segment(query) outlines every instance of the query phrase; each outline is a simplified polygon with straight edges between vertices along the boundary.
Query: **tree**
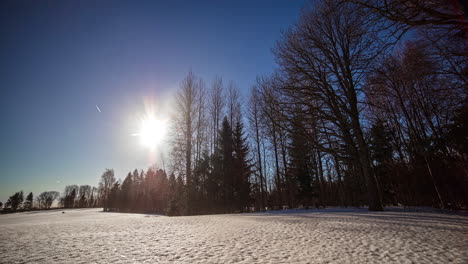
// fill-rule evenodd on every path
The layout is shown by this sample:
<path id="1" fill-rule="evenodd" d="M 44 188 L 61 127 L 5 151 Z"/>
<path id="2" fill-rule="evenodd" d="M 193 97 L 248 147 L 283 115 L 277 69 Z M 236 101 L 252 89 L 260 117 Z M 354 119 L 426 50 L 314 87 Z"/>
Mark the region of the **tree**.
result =
<path id="1" fill-rule="evenodd" d="M 304 131 L 305 129 L 300 114 L 299 109 L 291 125 L 292 129 L 291 137 L 290 154 L 291 158 L 290 165 L 290 169 L 293 177 L 297 183 L 297 198 L 300 203 L 305 206 L 309 206 L 311 202 L 312 190 L 312 178 L 310 165 L 311 149 L 306 138 L 304 136 Z"/>
<path id="2" fill-rule="evenodd" d="M 53 203 L 59 196 L 60 195 L 59 192 L 55 191 L 47 191 L 43 192 L 36 197 L 36 200 L 39 208 L 42 209 L 50 209 Z"/>
<path id="3" fill-rule="evenodd" d="M 236 85 L 234 81 L 230 81 L 228 86 L 227 93 L 227 115 L 229 123 L 232 128 L 236 125 L 236 123 L 240 121 L 241 117 L 240 101 L 240 95 Z"/>
<path id="4" fill-rule="evenodd" d="M 234 184 L 233 169 L 233 147 L 232 130 L 229 124 L 227 117 L 224 117 L 219 134 L 218 153 L 221 159 L 221 172 L 221 189 L 223 193 L 223 208 L 226 213 L 232 211 L 234 190 L 233 188 Z"/>
<path id="5" fill-rule="evenodd" d="M 381 119 L 377 119 L 372 125 L 370 132 L 370 153 L 374 169 L 379 181 L 380 187 L 382 191 L 382 197 L 384 204 L 391 204 L 396 205 L 395 194 L 391 177 L 391 172 L 390 168 L 392 164 L 393 160 L 393 148 L 391 142 L 391 135 L 390 130 L 386 128 L 385 123 Z"/>
<path id="6" fill-rule="evenodd" d="M 91 206 L 89 204 L 89 203 L 92 193 L 92 187 L 89 185 L 80 185 L 78 191 L 78 193 L 77 198 L 78 202 L 77 206 L 83 208 Z"/>
<path id="7" fill-rule="evenodd" d="M 379 195 L 379 191 L 376 178 L 371 171 L 368 144 L 364 136 L 360 100 L 365 77 L 371 69 L 371 64 L 376 57 L 384 52 L 390 38 L 385 33 L 386 24 L 370 24 L 363 21 L 364 13 L 357 6 L 349 4 L 340 4 L 329 1 L 317 1 L 313 7 L 302 15 L 300 23 L 284 35 L 283 40 L 278 43 L 278 47 L 275 53 L 285 79 L 285 83 L 282 92 L 302 104 L 307 110 L 328 122 L 329 127 L 324 129 L 337 131 L 336 135 L 346 143 L 350 156 L 356 157 L 355 163 L 364 180 L 367 187 L 369 210 L 383 210 Z"/>
<path id="8" fill-rule="evenodd" d="M 66 208 L 71 208 L 75 207 L 75 201 L 78 194 L 78 186 L 76 185 L 67 185 L 65 188 L 63 195 L 62 199 L 61 197 L 62 205 Z"/>
<path id="9" fill-rule="evenodd" d="M 114 176 L 114 170 L 112 169 L 106 169 L 104 173 L 103 173 L 101 177 L 101 181 L 99 183 L 99 187 L 101 195 L 101 198 L 103 202 L 104 211 L 108 211 L 110 208 L 110 203 L 109 205 L 111 191 L 113 186 L 116 181 L 115 177 Z"/>
<path id="10" fill-rule="evenodd" d="M 100 201 L 98 195 L 98 188 L 94 187 L 92 187 L 89 200 L 89 207 L 96 207 L 100 205 Z"/>
<path id="11" fill-rule="evenodd" d="M 239 119 L 235 126 L 233 134 L 233 148 L 234 152 L 233 163 L 234 190 L 235 204 L 240 212 L 245 212 L 250 205 L 250 186 L 251 166 L 250 161 L 248 157 L 249 153 L 249 149 L 247 144 L 247 140 L 244 133 L 243 125 Z"/>
<path id="12" fill-rule="evenodd" d="M 211 100 L 209 102 L 209 107 L 208 107 L 210 118 L 210 135 L 211 133 L 210 142 L 210 154 L 214 153 L 217 147 L 218 140 L 217 138 L 224 107 L 223 92 L 223 85 L 222 78 L 218 76 L 213 80 L 210 95 Z"/>
<path id="13" fill-rule="evenodd" d="M 25 210 L 30 210 L 33 206 L 33 194 L 31 191 L 26 198 L 26 202 L 25 200 L 23 207 Z"/>
<path id="14" fill-rule="evenodd" d="M 108 198 L 108 203 L 107 201 L 108 206 L 107 211 L 118 211 L 118 210 L 121 206 L 120 186 L 120 180 L 114 182 L 110 190 L 110 192 Z"/>
<path id="15" fill-rule="evenodd" d="M 457 1 L 435 0 L 431 1 L 417 0 L 394 0 L 390 1 L 378 0 L 346 0 L 343 2 L 352 2 L 380 15 L 390 20 L 411 26 L 436 25 L 445 26 L 447 25 L 459 27 L 466 27 L 462 9 L 458 5 Z"/>
<path id="16" fill-rule="evenodd" d="M 263 163 L 264 157 L 262 157 L 261 147 L 263 143 L 261 135 L 261 103 L 259 91 L 257 86 L 253 86 L 251 89 L 248 107 L 248 118 L 250 127 L 251 135 L 253 139 L 255 150 L 255 170 L 257 177 L 257 185 L 259 189 L 256 193 L 261 197 L 256 197 L 256 199 L 261 202 L 259 203 L 261 210 L 264 210 L 266 205 L 265 202 L 266 182 L 266 178 L 264 174 Z"/>
<path id="17" fill-rule="evenodd" d="M 169 182 L 170 198 L 168 207 L 167 212 L 168 215 L 173 216 L 183 215 L 187 214 L 186 201 L 186 187 L 182 178 L 180 175 L 176 179 L 174 174 L 171 174 L 169 178 Z"/>
<path id="18" fill-rule="evenodd" d="M 134 187 L 133 182 L 133 177 L 130 171 L 124 180 L 121 186 L 122 203 L 123 211 L 131 211 L 134 197 L 133 192 Z"/>
<path id="19" fill-rule="evenodd" d="M 169 201 L 168 208 L 166 214 L 170 216 L 180 215 L 179 211 L 179 207 L 177 199 L 177 197 L 179 197 L 176 192 L 177 192 L 177 181 L 175 176 L 172 172 L 169 177 Z"/>
<path id="20" fill-rule="evenodd" d="M 194 180 L 192 175 L 193 165 L 193 157 L 194 153 L 193 148 L 193 144 L 195 141 L 197 129 L 199 126 L 200 119 L 197 117 L 200 113 L 199 108 L 201 107 L 199 98 L 201 91 L 200 80 L 190 71 L 182 82 L 180 89 L 176 97 L 176 105 L 177 113 L 174 118 L 175 132 L 176 133 L 172 156 L 176 165 L 174 167 L 178 166 L 184 168 L 180 172 L 185 176 L 187 191 L 187 206 L 190 213 L 194 210 L 191 205 L 195 193 Z M 180 170 L 180 168 L 175 169 Z"/>
<path id="21" fill-rule="evenodd" d="M 23 201 L 24 197 L 23 195 L 23 191 L 18 191 L 20 192 L 17 192 L 11 196 L 10 196 L 5 205 L 5 207 L 9 207 L 14 211 L 15 211 L 22 206 Z"/>
<path id="22" fill-rule="evenodd" d="M 407 42 L 402 47 L 400 52 L 384 58 L 376 71 L 369 76 L 368 84 L 365 88 L 367 101 L 370 108 L 370 117 L 387 121 L 392 143 L 398 162 L 408 177 L 400 179 L 400 186 L 411 186 L 411 188 L 400 190 L 402 199 L 424 205 L 435 205 L 441 207 L 457 204 L 464 200 L 461 190 L 455 191 L 460 186 L 467 186 L 460 173 L 454 170 L 463 171 L 461 161 L 453 162 L 459 157 L 451 146 L 449 138 L 450 132 L 456 114 L 463 106 L 463 101 L 466 96 L 462 81 L 443 71 L 445 62 L 435 59 L 430 48 L 423 43 Z"/>

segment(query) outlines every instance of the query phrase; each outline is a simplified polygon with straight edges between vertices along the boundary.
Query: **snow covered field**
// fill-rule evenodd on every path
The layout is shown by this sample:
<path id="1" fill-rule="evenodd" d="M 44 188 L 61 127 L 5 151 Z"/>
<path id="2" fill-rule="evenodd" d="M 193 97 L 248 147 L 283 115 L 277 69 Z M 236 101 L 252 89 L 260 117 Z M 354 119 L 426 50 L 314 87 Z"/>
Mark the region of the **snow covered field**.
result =
<path id="1" fill-rule="evenodd" d="M 280 213 L 268 213 L 179 217 L 112 213 L 104 213 L 97 209 L 80 209 L 76 210 L 56 211 L 20 213 L 0 216 L 0 263 L 160 263 L 174 262 L 183 263 L 253 263 L 257 262 L 266 263 L 379 263 L 383 262 L 420 263 L 468 263 L 468 216 L 394 211 L 375 213 L 359 210 L 334 209 L 315 211 L 291 211 Z"/>

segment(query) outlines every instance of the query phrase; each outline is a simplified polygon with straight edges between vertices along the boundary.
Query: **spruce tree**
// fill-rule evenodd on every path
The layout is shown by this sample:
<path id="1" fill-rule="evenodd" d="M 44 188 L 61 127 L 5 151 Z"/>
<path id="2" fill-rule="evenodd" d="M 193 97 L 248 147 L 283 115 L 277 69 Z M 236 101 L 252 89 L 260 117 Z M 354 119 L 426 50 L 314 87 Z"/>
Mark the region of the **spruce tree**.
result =
<path id="1" fill-rule="evenodd" d="M 235 154 L 233 163 L 234 185 L 234 190 L 236 202 L 236 205 L 240 212 L 244 211 L 248 208 L 250 201 L 250 182 L 251 166 L 250 161 L 248 158 L 249 149 L 246 141 L 248 141 L 244 135 L 244 130 L 243 125 L 239 120 L 236 124 L 233 134 L 233 148 Z"/>
<path id="2" fill-rule="evenodd" d="M 15 211 L 22 206 L 23 200 L 24 200 L 23 191 L 18 191 L 20 192 L 17 192 L 11 196 L 10 196 L 5 205 L 5 207 L 11 207 L 12 210 Z"/>
<path id="3" fill-rule="evenodd" d="M 23 206 L 24 209 L 26 210 L 30 210 L 32 208 L 33 204 L 33 194 L 31 191 L 26 198 L 26 200 Z"/>
<path id="4" fill-rule="evenodd" d="M 234 191 L 233 187 L 234 183 L 233 166 L 233 145 L 232 130 L 226 117 L 225 116 L 222 123 L 222 127 L 219 133 L 219 154 L 221 155 L 222 173 L 222 182 L 221 186 L 223 193 L 223 208 L 225 212 L 232 212 Z"/>
<path id="5" fill-rule="evenodd" d="M 132 211 L 133 197 L 132 193 L 133 191 L 133 177 L 131 173 L 128 173 L 122 184 L 121 188 L 122 202 L 121 206 L 123 211 Z"/>
<path id="6" fill-rule="evenodd" d="M 390 204 L 397 205 L 395 192 L 393 184 L 391 180 L 391 176 L 390 163 L 392 162 L 393 152 L 393 148 L 391 144 L 391 136 L 389 130 L 385 127 L 385 123 L 379 118 L 372 126 L 370 133 L 370 142 L 369 146 L 371 157 L 373 163 L 374 171 L 378 180 L 380 191 L 384 205 L 386 204 Z"/>
<path id="7" fill-rule="evenodd" d="M 292 127 L 290 151 L 290 171 L 297 184 L 297 199 L 299 203 L 307 207 L 312 201 L 312 184 L 313 178 L 311 173 L 310 158 L 311 153 L 310 152 L 309 142 L 304 134 L 306 130 L 303 123 L 303 119 L 299 112 L 298 112 L 292 121 Z"/>

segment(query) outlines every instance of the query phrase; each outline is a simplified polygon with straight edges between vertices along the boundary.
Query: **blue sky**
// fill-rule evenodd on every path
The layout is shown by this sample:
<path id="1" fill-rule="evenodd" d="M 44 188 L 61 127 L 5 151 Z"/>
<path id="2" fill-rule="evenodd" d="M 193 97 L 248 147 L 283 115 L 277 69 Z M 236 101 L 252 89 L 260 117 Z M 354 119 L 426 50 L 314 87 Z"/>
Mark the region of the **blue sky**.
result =
<path id="1" fill-rule="evenodd" d="M 209 84 L 216 74 L 222 76 L 225 82 L 234 80 L 244 94 L 254 82 L 256 76 L 270 73 L 275 67 L 271 49 L 284 31 L 297 20 L 305 1 L 272 1 L 0 1 L 0 86 L 1 90 L 0 113 L 1 128 L 0 133 L 0 201 L 4 202 L 16 190 L 38 193 L 45 190 L 62 191 L 67 184 L 85 184 L 96 185 L 105 168 L 114 168 L 118 177 L 123 178 L 127 172 L 136 168 L 146 168 L 158 159 L 146 149 L 141 147 L 131 134 L 137 131 L 137 117 L 144 112 L 145 101 L 153 103 L 161 109 L 166 109 L 180 82 L 190 69 Z M 101 112 L 97 111 L 96 105 L 100 106 Z"/>

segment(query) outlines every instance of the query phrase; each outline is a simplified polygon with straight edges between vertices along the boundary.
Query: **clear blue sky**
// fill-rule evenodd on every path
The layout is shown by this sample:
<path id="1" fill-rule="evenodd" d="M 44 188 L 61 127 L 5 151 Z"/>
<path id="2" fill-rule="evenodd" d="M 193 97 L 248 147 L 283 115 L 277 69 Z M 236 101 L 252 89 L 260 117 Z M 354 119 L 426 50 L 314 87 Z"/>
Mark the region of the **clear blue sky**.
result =
<path id="1" fill-rule="evenodd" d="M 85 184 L 96 185 L 105 168 L 115 168 L 117 178 L 123 178 L 127 172 L 136 168 L 146 169 L 156 158 L 129 135 L 137 130 L 136 116 L 144 112 L 144 100 L 150 100 L 157 105 L 167 105 L 187 72 L 191 69 L 208 83 L 218 74 L 226 81 L 234 80 L 244 94 L 254 82 L 256 76 L 270 73 L 275 66 L 271 49 L 282 33 L 298 19 L 305 0 L 249 1 L 167 1 L 0 1 L 0 87 L 1 91 L 0 114 L 0 201 L 4 202 L 16 190 L 38 193 L 45 190 L 63 191 L 66 184 Z M 100 107 L 102 112 L 97 112 L 96 105 Z"/>

